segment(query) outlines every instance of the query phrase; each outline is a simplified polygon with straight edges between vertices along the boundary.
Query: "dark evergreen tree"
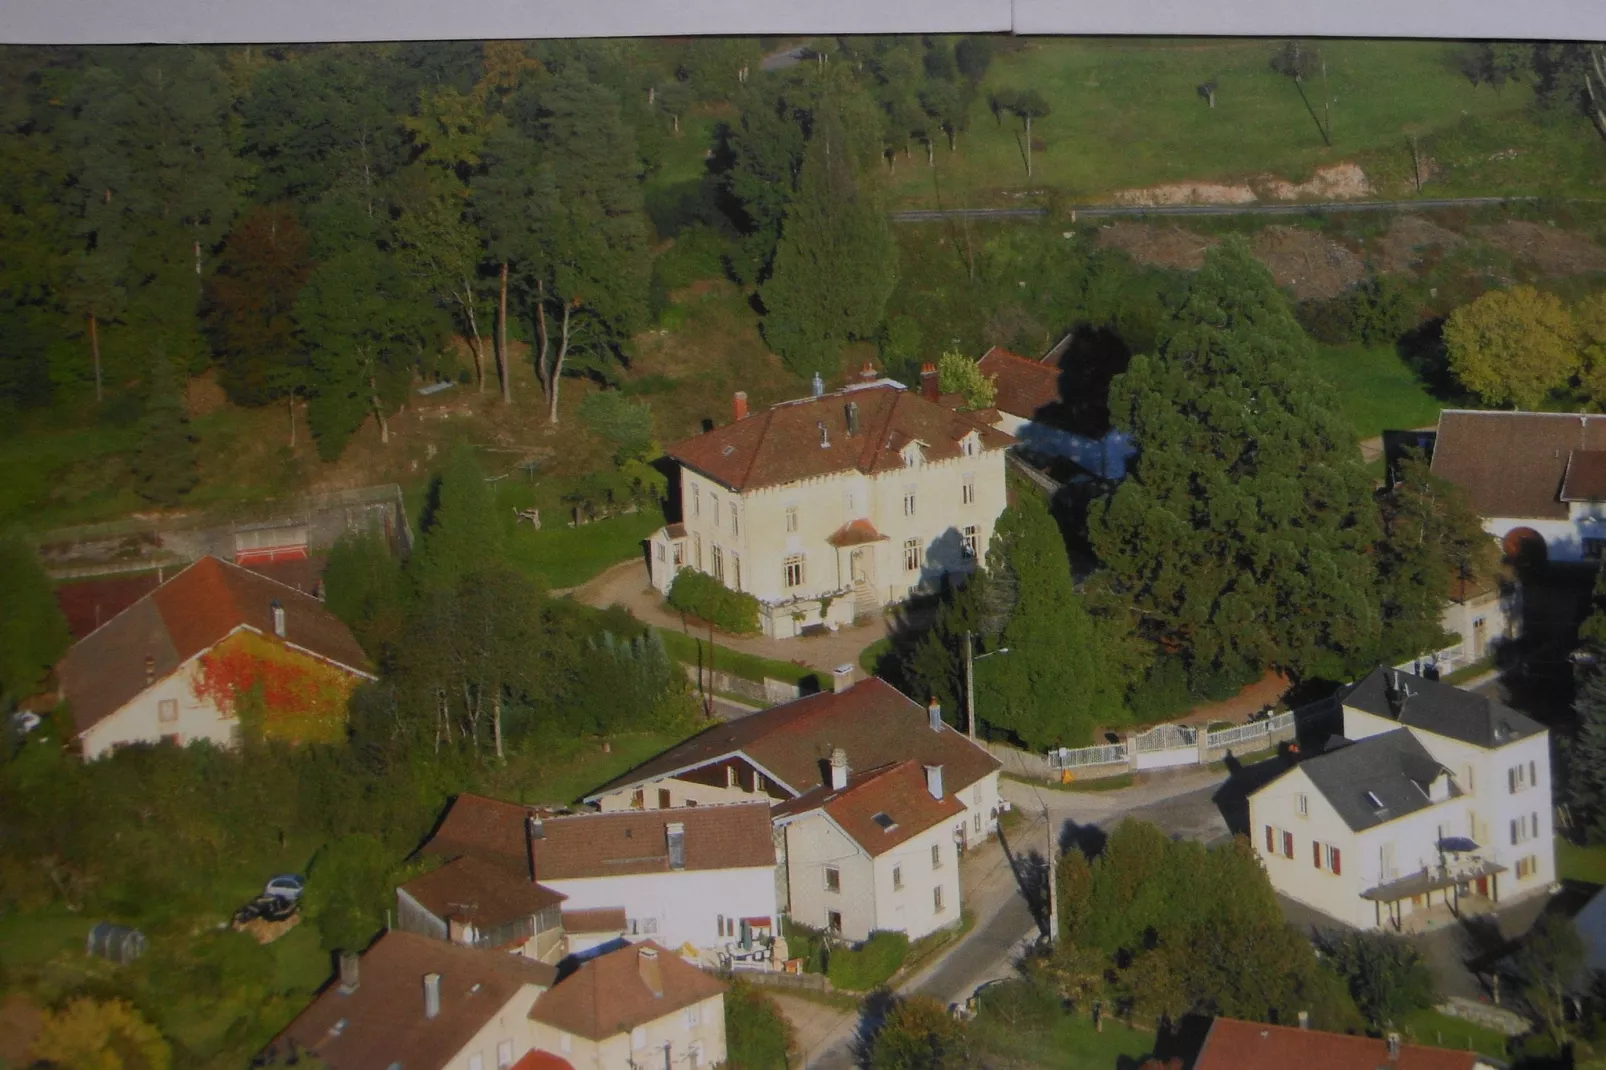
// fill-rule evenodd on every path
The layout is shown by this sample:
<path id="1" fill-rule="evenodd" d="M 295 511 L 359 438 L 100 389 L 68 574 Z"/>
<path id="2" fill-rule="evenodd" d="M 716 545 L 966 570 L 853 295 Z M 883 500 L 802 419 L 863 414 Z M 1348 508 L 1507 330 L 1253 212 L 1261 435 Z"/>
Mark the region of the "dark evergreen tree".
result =
<path id="1" fill-rule="evenodd" d="M 152 358 L 143 417 L 139 424 L 139 441 L 130 463 L 137 494 L 161 506 L 176 506 L 199 480 L 198 457 L 180 384 L 173 360 L 161 353 Z"/>
<path id="2" fill-rule="evenodd" d="M 1595 641 L 1584 648 L 1586 664 L 1580 668 L 1574 704 L 1577 726 L 1571 745 L 1566 751 L 1567 763 L 1568 800 L 1574 822 L 1591 842 L 1606 842 L 1606 670 L 1606 647 Z"/>
<path id="3" fill-rule="evenodd" d="M 1135 608 L 1147 636 L 1189 656 L 1196 671 L 1220 668 L 1237 673 L 1276 664 L 1307 672 L 1328 652 L 1349 655 L 1368 650 L 1378 637 L 1377 587 L 1369 554 L 1378 536 L 1377 508 L 1349 426 L 1339 415 L 1331 390 L 1311 371 L 1309 344 L 1267 270 L 1252 258 L 1245 243 L 1233 240 L 1211 251 L 1182 305 L 1163 327 L 1157 353 L 1136 357 L 1109 390 L 1113 423 L 1132 435 L 1142 450 L 1121 486 L 1090 508 L 1090 540 L 1106 568 L 1096 576 L 1101 603 Z"/>
<path id="4" fill-rule="evenodd" d="M 228 237 L 220 254 L 218 270 L 208 285 L 205 320 L 222 363 L 221 383 L 235 402 L 259 406 L 287 394 L 293 396 L 305 389 L 304 351 L 295 335 L 294 305 L 314 266 L 310 254 L 310 239 L 293 212 L 283 207 L 259 207 L 243 217 Z"/>
<path id="5" fill-rule="evenodd" d="M 67 624 L 54 595 L 53 585 L 41 566 L 32 545 L 18 534 L 0 538 L 0 627 L 0 710 L 8 709 L 11 703 L 33 695 L 71 642 Z"/>
<path id="6" fill-rule="evenodd" d="M 772 276 L 760 291 L 765 308 L 764 335 L 795 373 L 806 377 L 818 372 L 832 377 L 839 371 L 842 344 L 851 339 L 872 339 L 879 328 L 885 304 L 896 282 L 897 254 L 884 214 L 862 185 L 840 126 L 829 117 L 818 124 L 810 141 L 795 199 L 789 205 Z"/>
<path id="7" fill-rule="evenodd" d="M 434 487 L 420 543 L 409 564 L 409 575 L 416 588 L 421 592 L 454 590 L 467 576 L 503 561 L 505 536 L 492 491 L 488 487 L 470 446 L 460 445 L 453 449 Z"/>

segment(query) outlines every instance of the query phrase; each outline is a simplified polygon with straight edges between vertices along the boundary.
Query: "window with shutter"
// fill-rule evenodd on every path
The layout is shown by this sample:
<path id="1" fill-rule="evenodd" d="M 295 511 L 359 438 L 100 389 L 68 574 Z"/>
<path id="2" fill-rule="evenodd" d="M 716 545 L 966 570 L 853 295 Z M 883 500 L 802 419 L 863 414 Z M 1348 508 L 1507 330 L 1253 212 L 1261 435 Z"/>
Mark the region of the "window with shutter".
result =
<path id="1" fill-rule="evenodd" d="M 1313 864 L 1315 868 L 1322 869 L 1322 846 L 1319 842 L 1312 840 L 1313 854 Z"/>
<path id="2" fill-rule="evenodd" d="M 1519 844 L 1519 822 L 1515 819 L 1510 822 L 1510 841 L 1513 846 Z"/>
<path id="3" fill-rule="evenodd" d="M 1283 837 L 1284 857 L 1291 859 L 1294 855 L 1294 835 L 1290 832 L 1284 832 Z"/>
<path id="4" fill-rule="evenodd" d="M 1530 759 L 1528 773 L 1528 781 L 1530 785 L 1537 785 L 1537 779 L 1536 762 Z"/>
<path id="5" fill-rule="evenodd" d="M 1341 875 L 1341 853 L 1339 848 L 1335 847 L 1330 849 L 1330 870 L 1333 875 Z"/>
<path id="6" fill-rule="evenodd" d="M 1539 821 L 1537 813 L 1533 813 L 1530 818 L 1530 834 L 1532 838 L 1537 838 L 1539 834 Z"/>
<path id="7" fill-rule="evenodd" d="M 1266 850 L 1268 854 L 1275 854 L 1275 834 L 1272 826 L 1268 825 L 1265 828 Z"/>
<path id="8" fill-rule="evenodd" d="M 1514 794 L 1517 790 L 1517 769 L 1514 767 L 1508 770 L 1508 779 L 1509 793 Z"/>

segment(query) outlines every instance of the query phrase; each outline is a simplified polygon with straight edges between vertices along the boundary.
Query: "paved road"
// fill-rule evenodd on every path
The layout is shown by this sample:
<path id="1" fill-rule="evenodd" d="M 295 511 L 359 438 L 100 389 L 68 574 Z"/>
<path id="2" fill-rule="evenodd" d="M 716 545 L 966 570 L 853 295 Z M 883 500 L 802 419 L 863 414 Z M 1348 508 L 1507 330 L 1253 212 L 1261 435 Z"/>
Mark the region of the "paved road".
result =
<path id="1" fill-rule="evenodd" d="M 1088 205 L 1071 208 L 1071 219 L 1092 218 L 1167 216 L 1297 215 L 1335 212 L 1414 211 L 1491 206 L 1533 201 L 1535 197 L 1473 197 L 1388 201 L 1345 201 L 1302 203 L 1258 203 L 1235 205 L 1194 204 L 1180 205 Z M 895 222 L 926 222 L 954 218 L 1002 220 L 1040 218 L 1048 213 L 1043 208 L 963 208 L 895 211 L 889 217 Z"/>

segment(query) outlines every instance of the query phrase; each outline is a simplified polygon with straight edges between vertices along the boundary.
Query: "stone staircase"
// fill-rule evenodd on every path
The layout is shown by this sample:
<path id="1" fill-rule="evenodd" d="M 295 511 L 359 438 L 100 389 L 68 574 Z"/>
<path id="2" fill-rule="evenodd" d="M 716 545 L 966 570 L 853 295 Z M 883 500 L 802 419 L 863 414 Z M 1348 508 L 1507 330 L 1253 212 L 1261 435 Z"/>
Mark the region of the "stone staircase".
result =
<path id="1" fill-rule="evenodd" d="M 853 595 L 855 607 L 855 619 L 858 620 L 881 615 L 882 610 L 882 603 L 871 585 L 863 581 L 856 581 L 853 586 Z"/>

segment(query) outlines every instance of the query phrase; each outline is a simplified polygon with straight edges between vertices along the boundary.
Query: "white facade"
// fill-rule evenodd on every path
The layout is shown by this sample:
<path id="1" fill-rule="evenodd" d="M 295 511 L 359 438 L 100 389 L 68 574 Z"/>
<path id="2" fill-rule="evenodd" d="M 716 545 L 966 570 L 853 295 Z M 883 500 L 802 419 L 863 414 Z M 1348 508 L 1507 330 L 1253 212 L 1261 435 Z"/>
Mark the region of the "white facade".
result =
<path id="1" fill-rule="evenodd" d="M 236 738 L 238 720 L 209 699 L 197 697 L 196 684 L 200 655 L 182 664 L 167 676 L 157 680 L 113 713 L 97 722 L 78 736 L 84 760 L 93 760 L 108 754 L 119 746 L 168 740 L 182 747 L 203 739 L 223 747 L 231 746 Z"/>
<path id="2" fill-rule="evenodd" d="M 946 821 L 877 856 L 872 856 L 823 812 L 815 810 L 785 823 L 786 860 L 791 918 L 806 925 L 840 935 L 849 941 L 865 941 L 873 930 L 905 932 L 911 940 L 959 922 L 961 911 L 958 856 L 952 823 Z"/>
<path id="3" fill-rule="evenodd" d="M 1508 870 L 1499 876 L 1499 897 L 1502 902 L 1545 892 L 1556 880 L 1554 849 L 1553 794 L 1548 730 L 1495 747 L 1485 748 L 1411 726 L 1410 730 L 1435 759 L 1453 772 L 1459 787 L 1471 797 L 1472 827 L 1467 834 L 1480 846 L 1480 852 Z M 1400 727 L 1395 721 L 1347 706 L 1344 711 L 1345 736 L 1357 740 Z"/>
<path id="4" fill-rule="evenodd" d="M 1606 546 L 1606 521 L 1582 511 L 1602 508 L 1601 503 L 1572 503 L 1569 510 L 1574 514 L 1567 519 L 1551 519 L 1508 517 L 1487 517 L 1483 519 L 1483 530 L 1504 541 L 1514 531 L 1524 530 L 1533 531 L 1544 540 L 1547 560 L 1559 562 L 1575 562 L 1600 559 L 1602 546 Z"/>
<path id="5" fill-rule="evenodd" d="M 962 440 L 962 456 L 927 462 L 917 442 L 904 449 L 904 467 L 871 475 L 856 470 L 739 492 L 687 466 L 680 465 L 683 536 L 666 527 L 648 539 L 652 586 L 666 594 L 679 567 L 695 568 L 761 600 L 764 633 L 776 638 L 794 637 L 809 625 L 840 626 L 921 592 L 935 590 L 944 575 L 969 575 L 984 558 L 998 517 L 1006 505 L 1005 450 L 982 448 L 977 434 Z M 845 538 L 839 533 L 857 520 L 861 533 Z"/>
<path id="6" fill-rule="evenodd" d="M 650 938 L 672 951 L 690 947 L 703 952 L 726 948 L 740 933 L 740 921 L 762 919 L 773 927 L 777 913 L 775 868 L 771 867 L 660 872 L 589 878 L 539 878 L 541 884 L 567 896 L 564 907 L 570 911 L 622 907 L 627 919 L 627 938 Z"/>
<path id="7" fill-rule="evenodd" d="M 718 1066 L 727 1061 L 723 996 L 718 995 L 599 1041 L 572 1034 L 540 1021 L 529 1021 L 530 1047 L 560 1055 L 577 1070 L 622 1070 L 669 1067 L 678 1070 Z M 491 1070 L 497 1063 L 487 1060 L 483 1070 Z"/>

